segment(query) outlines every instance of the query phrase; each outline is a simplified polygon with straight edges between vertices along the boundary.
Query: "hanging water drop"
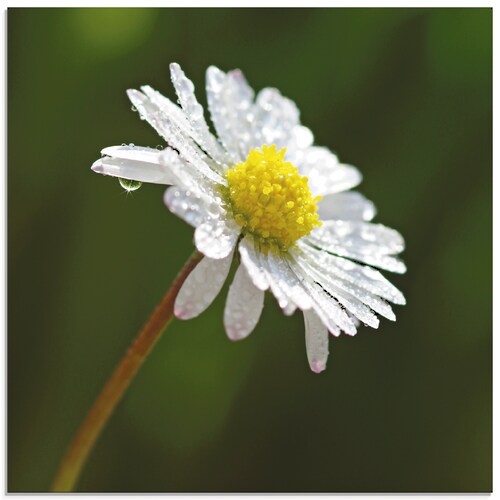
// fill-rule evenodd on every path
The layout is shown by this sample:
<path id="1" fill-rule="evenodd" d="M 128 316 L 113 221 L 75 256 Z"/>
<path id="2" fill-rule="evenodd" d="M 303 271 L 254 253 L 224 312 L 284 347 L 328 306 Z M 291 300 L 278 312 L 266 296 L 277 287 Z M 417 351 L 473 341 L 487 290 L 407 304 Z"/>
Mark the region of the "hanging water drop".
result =
<path id="1" fill-rule="evenodd" d="M 138 181 L 120 178 L 119 177 L 119 182 L 122 188 L 126 190 L 128 192 L 132 192 L 137 190 L 142 186 L 142 182 Z"/>

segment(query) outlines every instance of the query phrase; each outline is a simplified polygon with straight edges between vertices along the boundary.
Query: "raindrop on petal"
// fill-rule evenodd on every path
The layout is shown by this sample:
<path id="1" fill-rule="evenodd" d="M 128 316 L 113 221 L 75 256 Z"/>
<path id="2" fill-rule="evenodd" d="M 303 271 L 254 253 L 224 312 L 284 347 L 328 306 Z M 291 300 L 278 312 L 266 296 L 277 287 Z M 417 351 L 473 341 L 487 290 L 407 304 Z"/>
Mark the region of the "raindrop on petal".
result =
<path id="1" fill-rule="evenodd" d="M 124 189 L 128 192 L 132 192 L 137 190 L 142 186 L 142 182 L 138 181 L 120 178 L 119 177 L 119 182 L 123 189 Z"/>

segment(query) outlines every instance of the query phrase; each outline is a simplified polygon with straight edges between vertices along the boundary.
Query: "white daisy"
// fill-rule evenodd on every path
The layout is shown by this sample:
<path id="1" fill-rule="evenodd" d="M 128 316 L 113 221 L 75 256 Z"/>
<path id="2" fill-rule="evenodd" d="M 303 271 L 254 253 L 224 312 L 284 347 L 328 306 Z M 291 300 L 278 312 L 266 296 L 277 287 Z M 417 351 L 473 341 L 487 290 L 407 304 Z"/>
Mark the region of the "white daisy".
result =
<path id="1" fill-rule="evenodd" d="M 368 222 L 375 216 L 375 206 L 360 193 L 347 191 L 360 183 L 361 175 L 356 168 L 340 163 L 336 155 L 326 148 L 314 146 L 312 132 L 300 124 L 298 108 L 274 88 L 264 88 L 255 96 L 239 69 L 225 73 L 212 66 L 207 69 L 206 86 L 209 110 L 218 137 L 212 134 L 204 117 L 204 110 L 195 97 L 193 84 L 175 62 L 169 67 L 180 107 L 148 86 L 127 92 L 132 104 L 170 146 L 163 151 L 134 145 L 109 147 L 101 151 L 104 156 L 91 166 L 95 172 L 134 181 L 173 185 L 165 191 L 164 200 L 169 210 L 195 227 L 194 243 L 204 257 L 183 284 L 175 303 L 175 315 L 182 319 L 193 318 L 205 310 L 219 293 L 229 272 L 234 255 L 239 254 L 239 263 L 226 300 L 224 322 L 228 337 L 233 340 L 244 339 L 255 327 L 262 311 L 265 291 L 270 289 L 285 314 L 290 315 L 298 308 L 304 315 L 307 355 L 311 369 L 317 373 L 325 369 L 328 355 L 328 332 L 336 336 L 343 332 L 354 336 L 359 321 L 377 329 L 379 322 L 375 312 L 393 321 L 396 317 L 388 303 L 405 304 L 404 296 L 374 268 L 400 273 L 406 272 L 404 264 L 396 257 L 405 247 L 400 233 L 381 225 Z"/>

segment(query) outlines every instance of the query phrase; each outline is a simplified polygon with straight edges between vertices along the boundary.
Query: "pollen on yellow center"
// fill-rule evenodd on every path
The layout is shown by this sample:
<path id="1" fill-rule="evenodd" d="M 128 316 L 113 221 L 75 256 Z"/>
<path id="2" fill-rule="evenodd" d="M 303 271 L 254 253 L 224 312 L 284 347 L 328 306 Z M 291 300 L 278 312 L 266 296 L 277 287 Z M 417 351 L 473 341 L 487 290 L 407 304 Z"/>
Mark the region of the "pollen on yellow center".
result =
<path id="1" fill-rule="evenodd" d="M 247 231 L 259 238 L 264 247 L 272 248 L 276 245 L 282 249 L 288 248 L 300 238 L 307 235 L 317 226 L 321 225 L 317 212 L 317 203 L 322 197 L 313 197 L 309 189 L 307 177 L 300 175 L 297 168 L 291 163 L 284 160 L 285 148 L 278 152 L 275 145 L 269 146 L 264 145 L 261 149 L 258 148 L 251 150 L 245 162 L 238 163 L 226 173 L 228 183 L 230 203 L 236 220 Z"/>

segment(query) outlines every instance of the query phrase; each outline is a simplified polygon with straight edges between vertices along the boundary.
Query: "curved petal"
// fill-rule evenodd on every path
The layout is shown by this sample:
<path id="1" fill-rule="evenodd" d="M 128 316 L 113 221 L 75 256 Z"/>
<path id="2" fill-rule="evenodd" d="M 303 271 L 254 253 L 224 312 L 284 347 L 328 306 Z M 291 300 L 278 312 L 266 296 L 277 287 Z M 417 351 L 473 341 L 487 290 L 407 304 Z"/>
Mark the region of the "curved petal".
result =
<path id="1" fill-rule="evenodd" d="M 321 273 L 329 273 L 339 280 L 357 287 L 373 295 L 378 296 L 395 304 L 404 305 L 406 302 L 403 294 L 378 271 L 372 267 L 360 265 L 345 258 L 332 255 L 328 253 L 312 247 L 302 242 L 298 242 L 297 247 L 300 252 L 305 254 L 308 262 L 312 262 L 319 268 Z M 295 254 L 297 250 L 291 252 Z"/>
<path id="2" fill-rule="evenodd" d="M 184 188 L 176 186 L 172 186 L 165 191 L 164 196 L 164 202 L 171 212 L 192 226 L 197 227 L 211 216 L 208 210 L 209 204 L 210 202 L 200 194 L 194 193 Z"/>
<path id="3" fill-rule="evenodd" d="M 259 251 L 258 255 L 261 268 L 263 269 L 268 281 L 272 293 L 278 302 L 280 307 L 286 315 L 292 315 L 296 308 L 295 305 L 290 299 L 284 287 L 285 284 L 273 270 L 270 264 L 269 256 Z"/>
<path id="4" fill-rule="evenodd" d="M 263 144 L 271 145 L 275 144 L 278 150 L 284 147 L 292 146 L 295 138 L 293 134 L 296 126 L 300 125 L 299 112 L 297 107 L 294 102 L 283 96 L 276 88 L 264 88 L 258 93 L 253 110 L 254 118 L 252 126 L 252 133 L 254 140 L 253 147 L 259 147 Z"/>
<path id="5" fill-rule="evenodd" d="M 365 324 L 374 328 L 378 328 L 379 321 L 376 315 L 372 312 L 370 308 L 357 298 L 351 295 L 340 288 L 331 280 L 325 274 L 321 274 L 316 267 L 305 258 L 299 258 L 296 261 L 306 275 L 310 276 L 321 288 L 324 291 Z"/>
<path id="6" fill-rule="evenodd" d="M 350 335 L 356 335 L 356 329 L 351 319 L 348 315 L 340 306 L 337 301 L 320 286 L 308 272 L 304 271 L 300 265 L 300 258 L 293 257 L 292 268 L 297 276 L 302 277 L 301 281 L 304 288 L 310 296 L 312 300 L 314 309 L 328 330 L 334 335 L 339 336 L 341 330 Z"/>
<path id="7" fill-rule="evenodd" d="M 302 310 L 306 310 L 312 308 L 312 303 L 310 297 L 306 292 L 295 274 L 291 269 L 285 257 L 281 255 L 270 252 L 267 256 L 267 259 L 270 273 L 274 276 L 276 280 L 288 299 L 289 304 L 292 304 Z"/>
<path id="8" fill-rule="evenodd" d="M 204 117 L 203 108 L 199 103 L 195 95 L 193 82 L 187 78 L 180 66 L 176 62 L 170 65 L 171 78 L 177 94 L 180 103 L 189 121 L 198 144 L 216 161 L 229 167 L 231 160 L 224 149 L 215 137 L 210 131 L 207 123 Z"/>
<path id="9" fill-rule="evenodd" d="M 241 241 L 239 245 L 239 251 L 242 263 L 246 268 L 251 278 L 254 285 L 258 288 L 264 291 L 269 288 L 269 283 L 266 272 L 262 267 L 255 247 L 253 238 L 247 234 Z"/>
<path id="10" fill-rule="evenodd" d="M 325 195 L 318 203 L 318 213 L 321 220 L 335 219 L 348 220 L 358 220 L 371 221 L 376 214 L 376 210 L 374 204 L 360 193 L 352 191 Z"/>
<path id="11" fill-rule="evenodd" d="M 211 218 L 198 226 L 195 232 L 195 244 L 198 250 L 206 256 L 213 259 L 220 259 L 226 257 L 233 249 L 239 236 L 241 229 L 233 220 Z"/>
<path id="12" fill-rule="evenodd" d="M 151 89 L 148 95 L 133 89 L 129 89 L 127 93 L 132 103 L 139 112 L 142 118 L 149 122 L 165 140 L 169 145 L 176 149 L 184 160 L 188 162 L 210 181 L 218 184 L 227 185 L 227 181 L 217 171 L 217 167 L 213 161 L 195 144 L 190 135 L 189 126 L 182 110 L 171 103 L 171 105 L 177 108 L 175 112 L 167 112 L 165 104 L 169 100 Z"/>
<path id="13" fill-rule="evenodd" d="M 374 224 L 358 221 L 350 221 L 333 220 L 324 222 L 322 226 L 317 228 L 307 237 L 303 238 L 303 242 L 336 255 L 345 257 L 383 269 L 398 273 L 403 273 L 407 270 L 403 262 L 392 256 L 404 250 L 404 241 L 401 235 L 396 231 L 379 224 Z"/>
<path id="14" fill-rule="evenodd" d="M 355 284 L 349 282 L 340 278 L 339 274 L 335 268 L 322 265 L 320 260 L 312 259 L 305 254 L 300 261 L 319 283 L 355 316 L 366 324 L 375 328 L 378 328 L 378 320 L 373 320 L 373 314 L 364 308 L 361 308 L 361 314 L 357 313 L 360 307 L 357 302 L 360 302 L 379 314 L 393 321 L 396 319 L 392 309 L 386 301 Z M 354 304 L 353 308 L 350 304 Z"/>
<path id="15" fill-rule="evenodd" d="M 307 356 L 311 370 L 316 373 L 319 373 L 325 369 L 329 352 L 328 347 L 328 331 L 319 317 L 312 309 L 304 312 L 305 337 Z"/>
<path id="16" fill-rule="evenodd" d="M 115 177 L 150 183 L 165 184 L 175 184 L 175 178 L 162 163 L 160 159 L 162 152 L 155 149 L 135 146 L 115 146 L 105 148 L 100 153 L 106 156 L 94 162 L 91 168 L 94 172 Z"/>
<path id="17" fill-rule="evenodd" d="M 324 147 L 313 146 L 309 148 L 304 152 L 303 157 L 298 165 L 300 174 L 308 177 L 309 182 L 309 186 L 313 195 L 323 195 L 345 191 L 354 187 L 361 182 L 362 176 L 358 169 L 348 165 L 340 164 L 336 155 Z"/>
<path id="18" fill-rule="evenodd" d="M 228 293 L 224 314 L 224 324 L 227 335 L 232 340 L 239 340 L 248 336 L 253 330 L 257 324 L 263 308 L 264 298 L 264 292 L 254 286 L 246 270 L 245 266 L 240 264 L 236 272 Z"/>
<path id="19" fill-rule="evenodd" d="M 176 298 L 174 308 L 174 313 L 177 318 L 185 320 L 193 318 L 197 316 L 209 307 L 220 291 L 226 279 L 229 272 L 233 255 L 232 253 L 225 258 L 216 260 L 204 257 L 189 275 L 183 284 Z"/>
<path id="20" fill-rule="evenodd" d="M 241 71 L 235 70 L 226 74 L 214 66 L 207 68 L 206 77 L 207 100 L 213 124 L 222 143 L 234 162 L 243 161 L 248 154 L 250 143 L 250 127 L 253 97 L 253 91 L 246 82 Z"/>
<path id="21" fill-rule="evenodd" d="M 175 180 L 174 184 L 204 196 L 210 199 L 215 203 L 222 207 L 221 193 L 219 185 L 206 178 L 199 170 L 190 163 L 183 160 L 177 151 L 168 147 L 160 153 L 160 162 Z"/>

